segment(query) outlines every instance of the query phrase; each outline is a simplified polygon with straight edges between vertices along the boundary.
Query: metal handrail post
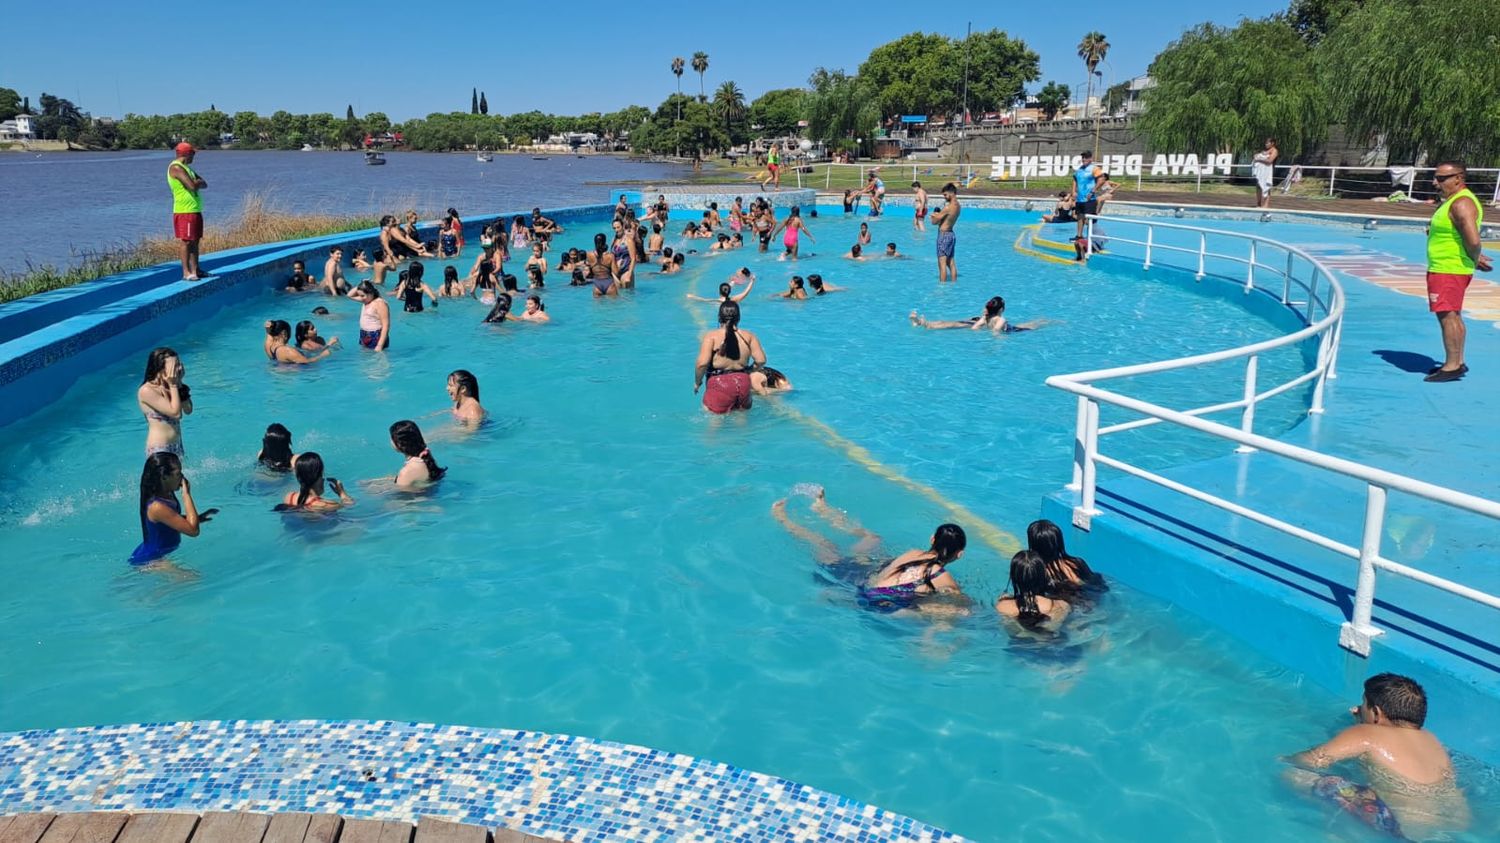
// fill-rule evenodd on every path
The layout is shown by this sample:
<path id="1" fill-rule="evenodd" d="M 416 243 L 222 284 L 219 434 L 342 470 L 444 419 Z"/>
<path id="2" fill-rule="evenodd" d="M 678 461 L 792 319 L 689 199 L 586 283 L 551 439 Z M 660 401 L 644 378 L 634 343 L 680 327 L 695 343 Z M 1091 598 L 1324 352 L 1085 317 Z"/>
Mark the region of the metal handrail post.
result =
<path id="1" fill-rule="evenodd" d="M 1200 231 L 1199 235 L 1198 266 L 1196 276 L 1197 280 L 1202 280 L 1205 276 L 1206 238 L 1206 234 Z"/>
<path id="2" fill-rule="evenodd" d="M 1073 472 L 1072 479 L 1067 488 L 1074 491 L 1081 491 L 1086 448 L 1085 441 L 1086 437 L 1087 413 L 1088 399 L 1080 395 L 1077 402 L 1074 449 Z"/>
<path id="3" fill-rule="evenodd" d="M 1286 269 L 1283 276 L 1284 281 L 1281 299 L 1281 304 L 1285 306 L 1289 304 L 1290 298 L 1290 289 L 1294 267 L 1294 253 L 1287 251 L 1287 258 Z M 1311 322 L 1310 317 L 1307 321 Z"/>
<path id="4" fill-rule="evenodd" d="M 1143 269 L 1149 270 L 1151 266 L 1151 261 L 1155 227 L 1148 225 L 1145 246 L 1145 257 Z"/>
<path id="5" fill-rule="evenodd" d="M 1247 275 L 1245 289 L 1247 293 L 1253 291 L 1254 287 L 1254 275 L 1257 257 L 1257 241 L 1251 240 L 1249 243 L 1249 259 L 1247 267 Z"/>
<path id="6" fill-rule="evenodd" d="M 1098 514 L 1095 505 L 1096 493 L 1099 404 L 1092 399 L 1086 399 L 1084 426 L 1084 455 L 1083 459 L 1079 507 L 1075 510 L 1074 524 L 1087 531 L 1092 516 Z"/>
<path id="7" fill-rule="evenodd" d="M 1243 397 L 1244 403 L 1240 428 L 1245 434 L 1253 434 L 1257 389 L 1258 355 L 1252 355 L 1247 358 Z M 1253 453 L 1256 449 L 1247 445 L 1241 445 L 1235 449 L 1237 453 Z"/>
<path id="8" fill-rule="evenodd" d="M 1387 489 L 1371 483 L 1368 488 L 1365 518 L 1360 549 L 1358 572 L 1351 620 L 1342 625 L 1340 631 L 1340 645 L 1362 656 L 1369 657 L 1371 641 L 1384 632 L 1372 626 L 1376 570 L 1375 561 L 1379 556 L 1387 498 Z"/>

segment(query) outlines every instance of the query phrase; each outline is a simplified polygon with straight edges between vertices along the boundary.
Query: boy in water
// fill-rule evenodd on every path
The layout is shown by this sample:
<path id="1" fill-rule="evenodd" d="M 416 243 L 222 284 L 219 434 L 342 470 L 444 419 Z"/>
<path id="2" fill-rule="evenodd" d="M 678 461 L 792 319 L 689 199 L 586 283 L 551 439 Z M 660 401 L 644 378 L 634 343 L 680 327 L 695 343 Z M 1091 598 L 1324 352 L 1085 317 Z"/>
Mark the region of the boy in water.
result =
<path id="1" fill-rule="evenodd" d="M 293 271 L 285 289 L 289 292 L 302 292 L 316 287 L 316 280 L 310 277 L 305 270 L 304 261 L 298 260 L 293 262 Z"/>
<path id="2" fill-rule="evenodd" d="M 1285 759 L 1302 769 L 1289 770 L 1287 779 L 1351 813 L 1373 827 L 1399 837 L 1420 828 L 1460 830 L 1468 825 L 1469 811 L 1462 792 L 1458 789 L 1451 759 L 1437 737 L 1423 728 L 1427 707 L 1425 692 L 1416 681 L 1403 676 L 1383 672 L 1366 680 L 1361 704 L 1349 711 L 1357 722 L 1325 743 Z M 1312 773 L 1348 759 L 1360 760 L 1373 785 L 1357 785 L 1341 776 Z"/>
<path id="3" fill-rule="evenodd" d="M 928 195 L 919 181 L 913 181 L 912 186 L 915 191 L 915 197 L 914 230 L 925 231 L 924 220 L 928 212 Z"/>
<path id="4" fill-rule="evenodd" d="M 335 246 L 330 249 L 330 255 L 325 265 L 324 277 L 320 289 L 327 294 L 337 296 L 344 296 L 348 294 L 350 288 L 344 276 L 341 264 L 343 251 L 340 246 Z"/>

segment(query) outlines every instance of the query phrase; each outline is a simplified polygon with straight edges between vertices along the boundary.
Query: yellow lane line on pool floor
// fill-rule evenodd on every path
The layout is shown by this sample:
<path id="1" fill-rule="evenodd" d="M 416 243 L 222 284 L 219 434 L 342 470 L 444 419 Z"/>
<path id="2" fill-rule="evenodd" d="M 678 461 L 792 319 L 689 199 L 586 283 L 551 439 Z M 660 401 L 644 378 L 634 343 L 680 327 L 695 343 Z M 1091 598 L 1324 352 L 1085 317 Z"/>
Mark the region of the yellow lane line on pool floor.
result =
<path id="1" fill-rule="evenodd" d="M 780 402 L 767 402 L 778 413 L 808 428 L 828 445 L 840 451 L 849 459 L 875 475 L 918 494 L 943 508 L 951 517 L 1006 559 L 1018 551 L 1021 545 L 1015 536 L 983 519 L 962 505 L 948 499 L 932 487 L 909 478 L 874 458 L 866 448 L 841 435 L 829 425 Z M 691 300 L 684 300 L 689 312 L 702 331 L 710 330 L 709 322 L 700 309 L 694 308 Z M 696 293 L 697 278 L 690 285 L 690 292 Z"/>
<path id="2" fill-rule="evenodd" d="M 1072 254 L 1072 246 L 1062 246 L 1045 241 L 1035 236 L 1040 230 L 1040 224 L 1023 228 L 1013 245 L 1017 252 L 1052 262 L 1068 265 L 1075 265 L 1077 261 L 1067 258 L 1063 258 L 1023 245 L 1028 235 L 1032 235 L 1032 244 L 1049 246 Z"/>

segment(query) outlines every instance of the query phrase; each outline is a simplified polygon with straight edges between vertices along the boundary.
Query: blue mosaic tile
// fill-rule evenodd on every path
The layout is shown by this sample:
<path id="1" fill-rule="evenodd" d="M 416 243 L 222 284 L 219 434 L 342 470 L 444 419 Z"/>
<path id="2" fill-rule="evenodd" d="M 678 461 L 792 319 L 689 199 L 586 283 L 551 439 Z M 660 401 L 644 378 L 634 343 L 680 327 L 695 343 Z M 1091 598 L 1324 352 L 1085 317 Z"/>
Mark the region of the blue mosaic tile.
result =
<path id="1" fill-rule="evenodd" d="M 640 747 L 547 733 L 375 721 L 203 721 L 0 733 L 0 812 L 109 810 L 300 811 L 413 820 L 426 814 L 478 825 L 503 825 L 532 834 L 586 843 L 615 839 L 691 841 L 961 841 L 960 837 L 902 815 L 730 765 Z"/>

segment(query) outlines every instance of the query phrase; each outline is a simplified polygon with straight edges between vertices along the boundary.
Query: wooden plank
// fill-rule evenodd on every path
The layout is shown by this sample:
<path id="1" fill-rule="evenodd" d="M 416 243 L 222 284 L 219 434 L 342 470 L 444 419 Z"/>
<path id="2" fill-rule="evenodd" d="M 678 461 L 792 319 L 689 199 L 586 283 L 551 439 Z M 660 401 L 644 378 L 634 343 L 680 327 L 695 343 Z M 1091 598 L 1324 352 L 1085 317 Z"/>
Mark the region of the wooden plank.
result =
<path id="1" fill-rule="evenodd" d="M 558 843 L 554 840 L 528 834 L 501 826 L 495 829 L 492 843 Z"/>
<path id="2" fill-rule="evenodd" d="M 128 814 L 113 812 L 87 812 L 79 813 L 61 814 L 51 823 L 42 837 L 40 843 L 113 843 L 129 818 Z"/>
<path id="3" fill-rule="evenodd" d="M 172 813 L 153 813 L 132 814 L 115 843 L 188 843 L 199 821 L 199 817 L 194 814 Z"/>
<path id="4" fill-rule="evenodd" d="M 411 843 L 414 830 L 413 826 L 406 822 L 363 819 L 346 819 L 338 843 Z"/>
<path id="5" fill-rule="evenodd" d="M 192 843 L 261 843 L 272 817 L 265 814 L 234 812 L 209 812 L 204 815 L 192 838 Z"/>
<path id="6" fill-rule="evenodd" d="M 342 824 L 342 819 L 335 815 L 315 815 L 306 813 L 291 812 L 272 815 L 262 843 L 333 843 L 338 839 Z"/>
<path id="7" fill-rule="evenodd" d="M 56 817 L 55 813 L 34 813 L 0 817 L 0 843 L 36 843 Z"/>
<path id="8" fill-rule="evenodd" d="M 489 831 L 484 827 L 459 823 L 426 816 L 419 818 L 415 838 L 416 843 L 490 843 Z"/>

